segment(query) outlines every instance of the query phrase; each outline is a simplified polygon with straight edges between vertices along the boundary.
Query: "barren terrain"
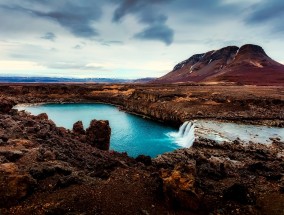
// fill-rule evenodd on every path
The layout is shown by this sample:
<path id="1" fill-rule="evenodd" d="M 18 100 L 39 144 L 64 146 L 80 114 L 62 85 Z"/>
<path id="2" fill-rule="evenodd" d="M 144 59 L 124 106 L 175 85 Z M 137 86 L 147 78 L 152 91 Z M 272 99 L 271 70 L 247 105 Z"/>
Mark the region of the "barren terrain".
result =
<path id="1" fill-rule="evenodd" d="M 57 127 L 45 114 L 34 116 L 11 109 L 15 104 L 24 103 L 59 102 L 100 102 L 113 104 L 123 110 L 179 127 L 184 120 L 201 119 L 213 119 L 256 124 L 263 124 L 284 127 L 284 88 L 280 86 L 272 86 L 190 85 L 115 85 L 79 84 L 1 84 L 0 103 L 0 190 L 1 194 L 0 209 L 1 214 L 211 214 L 284 214 L 284 143 L 275 140 L 270 146 L 254 143 L 247 145 L 240 142 L 218 144 L 213 141 L 198 139 L 191 148 L 178 150 L 152 159 L 146 156 L 131 158 L 124 154 L 107 150 L 109 134 L 109 128 L 106 122 L 95 121 L 85 132 L 77 122 L 72 131 Z M 99 144 L 98 134 L 107 137 Z"/>

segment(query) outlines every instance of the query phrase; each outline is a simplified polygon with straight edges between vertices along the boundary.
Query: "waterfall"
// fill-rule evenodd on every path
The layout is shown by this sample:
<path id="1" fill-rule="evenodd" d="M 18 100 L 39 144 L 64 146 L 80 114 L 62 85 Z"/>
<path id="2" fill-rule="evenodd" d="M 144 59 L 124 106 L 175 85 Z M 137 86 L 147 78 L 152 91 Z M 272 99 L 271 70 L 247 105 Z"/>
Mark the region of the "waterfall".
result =
<path id="1" fill-rule="evenodd" d="M 192 122 L 186 121 L 180 127 L 178 132 L 176 133 L 171 133 L 170 136 L 174 138 L 176 143 L 183 147 L 191 147 L 195 139 L 194 132 L 194 124 Z"/>
<path id="2" fill-rule="evenodd" d="M 187 120 L 186 122 L 181 125 L 179 129 L 178 136 L 181 137 L 182 137 L 185 132 L 185 130 L 187 126 L 189 123 Z"/>

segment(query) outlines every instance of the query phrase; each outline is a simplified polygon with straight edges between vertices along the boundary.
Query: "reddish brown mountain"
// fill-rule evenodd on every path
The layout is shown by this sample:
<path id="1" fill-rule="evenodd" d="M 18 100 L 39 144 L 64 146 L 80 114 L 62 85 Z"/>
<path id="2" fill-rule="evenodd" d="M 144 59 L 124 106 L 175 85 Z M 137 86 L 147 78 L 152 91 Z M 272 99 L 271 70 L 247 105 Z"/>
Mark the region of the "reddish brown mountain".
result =
<path id="1" fill-rule="evenodd" d="M 239 48 L 235 46 L 230 46 L 220 49 L 221 50 L 210 51 L 206 53 L 194 55 L 188 59 L 176 65 L 172 71 L 164 76 L 155 80 L 154 83 L 166 83 L 189 82 L 235 82 L 244 84 L 273 85 L 284 85 L 284 65 L 281 64 L 271 59 L 260 46 L 248 44 Z"/>

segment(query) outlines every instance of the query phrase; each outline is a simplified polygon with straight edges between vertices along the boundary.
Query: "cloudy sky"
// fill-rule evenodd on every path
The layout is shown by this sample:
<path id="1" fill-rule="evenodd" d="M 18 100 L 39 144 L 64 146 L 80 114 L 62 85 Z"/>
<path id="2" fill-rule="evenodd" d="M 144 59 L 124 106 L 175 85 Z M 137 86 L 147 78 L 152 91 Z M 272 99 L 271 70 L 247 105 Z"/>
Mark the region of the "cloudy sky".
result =
<path id="1" fill-rule="evenodd" d="M 0 75 L 70 77 L 102 77 L 125 78 L 159 77 L 170 71 L 174 65 L 196 53 L 201 53 L 231 45 L 239 46 L 249 43 L 257 44 L 263 47 L 269 56 L 284 64 L 284 0 L 278 0 L 0 0 Z"/>

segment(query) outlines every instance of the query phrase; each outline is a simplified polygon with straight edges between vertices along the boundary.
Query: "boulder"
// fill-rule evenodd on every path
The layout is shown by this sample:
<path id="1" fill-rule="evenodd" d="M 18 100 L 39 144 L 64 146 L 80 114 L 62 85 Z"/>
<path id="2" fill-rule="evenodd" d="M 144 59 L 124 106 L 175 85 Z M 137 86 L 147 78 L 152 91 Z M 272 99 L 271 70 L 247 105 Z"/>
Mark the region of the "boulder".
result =
<path id="1" fill-rule="evenodd" d="M 140 155 L 138 156 L 134 159 L 138 162 L 142 163 L 147 166 L 150 166 L 152 163 L 151 157 L 150 156 Z"/>
<path id="2" fill-rule="evenodd" d="M 104 150 L 109 150 L 110 143 L 110 139 L 111 129 L 109 126 L 109 122 L 106 120 L 107 121 L 101 120 L 92 120 L 90 124 L 89 128 L 86 129 L 86 139 L 87 143 L 99 149 Z"/>
<path id="3" fill-rule="evenodd" d="M 14 101 L 5 99 L 0 99 L 0 112 L 2 113 L 6 113 L 10 112 L 10 111 L 16 103 Z"/>
<path id="4" fill-rule="evenodd" d="M 85 133 L 85 132 L 82 121 L 77 121 L 77 122 L 73 124 L 73 132 L 77 134 L 81 134 L 84 135 Z"/>
<path id="5" fill-rule="evenodd" d="M 196 211 L 200 206 L 201 200 L 200 194 L 197 193 L 195 185 L 195 178 L 196 174 L 195 163 L 192 163 L 186 164 L 182 164 L 178 165 L 172 170 L 162 170 L 160 175 L 163 182 L 163 190 L 166 200 L 171 207 L 178 209 L 184 209 Z"/>
<path id="6" fill-rule="evenodd" d="M 67 176 L 71 174 L 72 173 L 72 169 L 69 166 L 69 165 L 63 162 L 53 161 L 49 162 L 44 162 L 37 164 L 30 168 L 29 172 L 32 177 L 37 180 L 42 180 L 55 175 L 56 174 Z"/>
<path id="7" fill-rule="evenodd" d="M 10 205 L 11 204 L 17 203 L 18 200 L 20 200 L 28 195 L 32 190 L 35 184 L 35 180 L 32 179 L 29 174 L 23 173 L 22 173 L 14 163 L 6 163 L 0 165 L 0 194 L 1 192 L 0 199 L 0 207 L 6 207 Z"/>
<path id="8" fill-rule="evenodd" d="M 48 120 L 48 115 L 46 113 L 42 113 L 36 116 L 38 117 L 35 117 L 39 120 Z"/>

